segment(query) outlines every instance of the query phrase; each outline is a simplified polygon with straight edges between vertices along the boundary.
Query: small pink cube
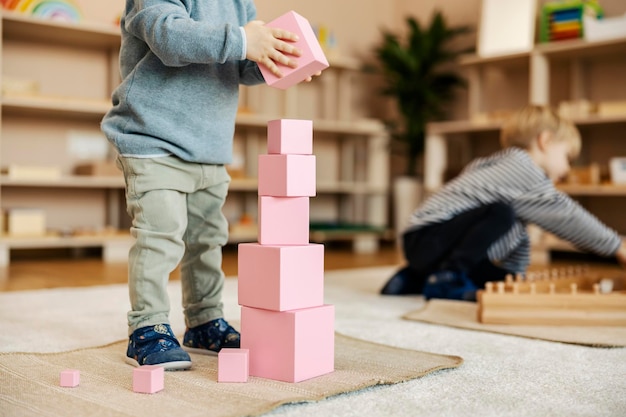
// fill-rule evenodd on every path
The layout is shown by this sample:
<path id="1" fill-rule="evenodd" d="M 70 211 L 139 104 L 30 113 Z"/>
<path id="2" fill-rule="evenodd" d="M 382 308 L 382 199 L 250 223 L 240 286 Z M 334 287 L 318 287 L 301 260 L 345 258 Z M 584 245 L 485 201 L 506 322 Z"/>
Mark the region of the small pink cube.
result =
<path id="1" fill-rule="evenodd" d="M 152 394 L 160 391 L 164 389 L 164 369 L 162 366 L 152 365 L 146 365 L 135 368 L 133 371 L 133 392 Z"/>
<path id="2" fill-rule="evenodd" d="M 222 348 L 218 355 L 218 382 L 231 382 L 242 383 L 248 381 L 249 371 L 249 349 L 229 348 Z"/>
<path id="3" fill-rule="evenodd" d="M 79 385 L 80 379 L 80 371 L 78 370 L 69 369 L 61 371 L 60 376 L 60 387 L 75 387 Z"/>
<path id="4" fill-rule="evenodd" d="M 268 154 L 296 154 L 309 155 L 313 153 L 313 124 L 311 120 L 285 119 L 277 119 L 268 122 L 267 136 Z"/>
<path id="5" fill-rule="evenodd" d="M 258 155 L 258 194 L 261 195 L 279 197 L 311 197 L 316 195 L 316 155 L 292 155 L 266 154 L 264 155 Z"/>

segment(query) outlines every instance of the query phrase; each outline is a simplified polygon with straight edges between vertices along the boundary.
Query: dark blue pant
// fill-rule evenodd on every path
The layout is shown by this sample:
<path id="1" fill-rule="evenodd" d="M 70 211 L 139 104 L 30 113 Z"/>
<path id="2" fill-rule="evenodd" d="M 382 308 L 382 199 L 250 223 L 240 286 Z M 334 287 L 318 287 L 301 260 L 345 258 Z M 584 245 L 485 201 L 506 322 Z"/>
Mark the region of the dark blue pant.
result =
<path id="1" fill-rule="evenodd" d="M 426 226 L 420 229 L 405 233 L 403 237 L 403 245 L 404 253 L 411 275 L 415 277 L 416 290 L 420 293 L 427 276 L 436 271 L 449 270 L 460 272 L 465 272 L 478 288 L 483 288 L 486 281 L 502 280 L 510 272 L 496 266 L 489 261 L 487 251 L 490 246 L 510 230 L 515 221 L 515 213 L 509 205 L 502 203 L 493 203 L 463 213 L 445 222 Z"/>

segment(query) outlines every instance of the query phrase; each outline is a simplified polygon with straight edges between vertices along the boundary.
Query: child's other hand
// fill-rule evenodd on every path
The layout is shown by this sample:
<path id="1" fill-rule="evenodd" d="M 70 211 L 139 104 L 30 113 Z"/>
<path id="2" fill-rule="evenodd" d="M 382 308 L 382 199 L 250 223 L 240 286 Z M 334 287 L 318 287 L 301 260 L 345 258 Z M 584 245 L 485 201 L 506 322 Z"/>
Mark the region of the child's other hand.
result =
<path id="1" fill-rule="evenodd" d="M 248 23 L 244 28 L 246 34 L 247 46 L 246 58 L 263 65 L 269 69 L 272 73 L 278 77 L 282 77 L 282 74 L 277 65 L 279 63 L 293 68 L 297 67 L 297 62 L 285 55 L 300 56 L 302 52 L 287 41 L 298 41 L 298 36 L 291 32 L 284 30 L 265 26 L 263 21 L 256 20 Z"/>
<path id="2" fill-rule="evenodd" d="M 311 82 L 312 81 L 312 77 L 315 76 L 320 76 L 322 72 L 323 71 L 318 71 L 317 73 L 313 74 L 313 76 L 308 77 L 303 81 L 307 82 Z"/>
<path id="3" fill-rule="evenodd" d="M 619 248 L 615 255 L 618 261 L 622 266 L 622 267 L 626 268 L 626 240 L 622 240 L 622 243 Z"/>

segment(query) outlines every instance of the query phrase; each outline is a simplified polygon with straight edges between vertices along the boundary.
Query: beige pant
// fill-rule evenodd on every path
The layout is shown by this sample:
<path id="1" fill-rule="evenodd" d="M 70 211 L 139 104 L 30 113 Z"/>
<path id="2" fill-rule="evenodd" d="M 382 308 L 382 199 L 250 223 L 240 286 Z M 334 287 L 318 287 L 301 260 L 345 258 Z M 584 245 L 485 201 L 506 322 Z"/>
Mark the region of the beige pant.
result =
<path id="1" fill-rule="evenodd" d="M 118 157 L 118 164 L 123 171 L 126 183 L 126 196 L 127 210 L 132 219 L 131 233 L 136 240 L 129 254 L 129 287 L 131 310 L 128 314 L 129 334 L 141 327 L 169 322 L 170 304 L 167 291 L 167 284 L 171 272 L 180 264 L 181 268 L 182 299 L 186 327 L 194 327 L 223 316 L 221 298 L 224 276 L 221 266 L 222 260 L 222 246 L 228 242 L 228 222 L 221 211 L 227 194 L 230 178 L 223 165 L 207 165 L 185 162 L 173 156 L 155 158 L 138 158 Z"/>

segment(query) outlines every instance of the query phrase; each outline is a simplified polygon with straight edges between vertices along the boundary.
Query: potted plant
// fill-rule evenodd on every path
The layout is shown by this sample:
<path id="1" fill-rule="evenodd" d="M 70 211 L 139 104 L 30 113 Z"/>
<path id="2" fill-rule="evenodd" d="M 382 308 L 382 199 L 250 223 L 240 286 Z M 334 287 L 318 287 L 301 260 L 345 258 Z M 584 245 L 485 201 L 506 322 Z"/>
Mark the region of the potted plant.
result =
<path id="1" fill-rule="evenodd" d="M 442 13 L 438 11 L 433 14 L 428 26 L 422 27 L 414 17 L 405 18 L 408 28 L 404 37 L 388 31 L 382 31 L 383 40 L 374 50 L 378 62 L 377 71 L 381 74 L 384 85 L 382 94 L 393 98 L 397 108 L 398 119 L 387 123 L 390 128 L 393 141 L 400 145 L 400 150 L 406 157 L 405 176 L 412 179 L 410 187 L 416 188 L 415 192 L 420 194 L 421 183 L 418 170 L 422 165 L 418 159 L 423 156 L 427 125 L 430 121 L 439 120 L 445 117 L 446 107 L 452 100 L 457 89 L 464 86 L 465 82 L 454 70 L 453 62 L 467 50 L 454 50 L 450 44 L 452 40 L 471 31 L 467 26 L 449 27 Z M 400 191 L 401 200 L 395 204 L 396 208 L 403 203 L 411 212 L 419 202 L 420 197 L 412 198 L 407 196 L 406 191 Z M 396 209 L 396 231 L 401 228 L 398 222 L 404 222 L 410 213 L 400 215 Z"/>

